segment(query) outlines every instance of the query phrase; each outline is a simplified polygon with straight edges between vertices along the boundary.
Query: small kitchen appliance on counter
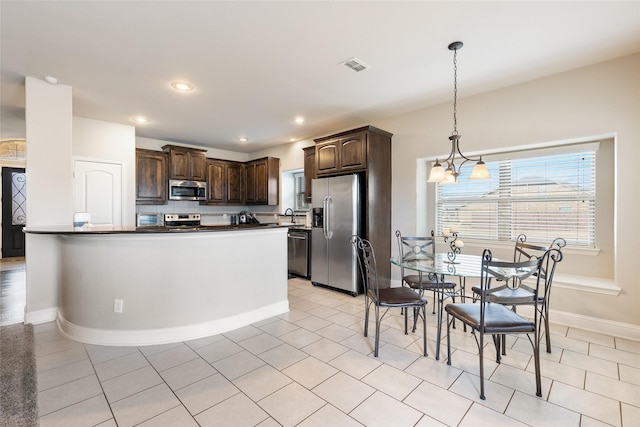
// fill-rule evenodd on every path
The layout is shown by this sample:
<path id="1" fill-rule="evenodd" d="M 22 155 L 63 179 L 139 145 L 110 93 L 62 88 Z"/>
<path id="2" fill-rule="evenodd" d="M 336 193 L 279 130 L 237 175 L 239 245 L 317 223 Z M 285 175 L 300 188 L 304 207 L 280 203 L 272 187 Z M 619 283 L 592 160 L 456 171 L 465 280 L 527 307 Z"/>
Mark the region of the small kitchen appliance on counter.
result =
<path id="1" fill-rule="evenodd" d="M 259 224 L 259 220 L 250 212 L 246 211 L 241 211 L 238 216 L 238 220 L 239 224 L 248 224 L 252 223 Z"/>
<path id="2" fill-rule="evenodd" d="M 164 215 L 161 213 L 138 213 L 136 216 L 136 227 L 158 227 L 163 225 L 163 221 Z"/>

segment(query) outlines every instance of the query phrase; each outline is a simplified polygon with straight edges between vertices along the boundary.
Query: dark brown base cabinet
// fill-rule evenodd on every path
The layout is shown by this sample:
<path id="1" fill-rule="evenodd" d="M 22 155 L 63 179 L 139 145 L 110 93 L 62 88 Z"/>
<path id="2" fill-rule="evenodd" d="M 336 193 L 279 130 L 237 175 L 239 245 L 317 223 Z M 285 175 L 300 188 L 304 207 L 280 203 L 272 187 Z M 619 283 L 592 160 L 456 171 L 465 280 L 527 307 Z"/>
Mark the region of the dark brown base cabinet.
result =
<path id="1" fill-rule="evenodd" d="M 167 173 L 168 165 L 168 157 L 164 152 L 142 149 L 136 149 L 136 204 L 166 204 L 168 196 L 168 177 Z"/>
<path id="2" fill-rule="evenodd" d="M 363 174 L 363 188 L 365 196 L 365 204 L 363 216 L 363 236 L 371 242 L 376 252 L 376 257 L 379 261 L 377 266 L 379 278 L 383 283 L 390 283 L 391 277 L 391 266 L 390 262 L 392 237 L 391 226 L 391 144 L 392 134 L 372 126 L 368 126 L 316 139 L 315 154 L 315 170 L 309 173 L 318 178 L 356 173 Z M 306 160 L 305 162 L 305 178 L 307 174 Z M 308 155 L 305 151 L 305 161 Z"/>

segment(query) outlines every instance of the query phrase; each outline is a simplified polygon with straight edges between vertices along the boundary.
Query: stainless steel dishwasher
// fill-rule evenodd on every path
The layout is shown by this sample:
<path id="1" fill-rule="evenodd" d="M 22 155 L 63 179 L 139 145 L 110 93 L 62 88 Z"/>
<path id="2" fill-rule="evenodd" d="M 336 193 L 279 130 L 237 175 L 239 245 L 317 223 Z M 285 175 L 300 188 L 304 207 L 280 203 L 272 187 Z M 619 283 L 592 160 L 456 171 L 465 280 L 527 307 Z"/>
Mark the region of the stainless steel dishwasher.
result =
<path id="1" fill-rule="evenodd" d="M 288 274 L 310 279 L 310 232 L 307 230 L 302 230 L 290 229 L 288 232 Z"/>

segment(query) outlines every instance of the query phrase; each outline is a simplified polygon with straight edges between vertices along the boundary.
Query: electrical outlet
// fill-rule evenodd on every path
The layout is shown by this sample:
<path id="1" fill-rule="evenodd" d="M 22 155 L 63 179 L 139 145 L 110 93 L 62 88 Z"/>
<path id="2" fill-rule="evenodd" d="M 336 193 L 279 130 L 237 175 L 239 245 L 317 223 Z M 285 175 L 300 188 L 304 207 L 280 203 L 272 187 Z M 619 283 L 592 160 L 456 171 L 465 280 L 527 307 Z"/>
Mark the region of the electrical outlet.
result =
<path id="1" fill-rule="evenodd" d="M 114 302 L 114 312 L 117 313 L 122 313 L 123 311 L 123 300 L 121 299 L 115 299 Z"/>

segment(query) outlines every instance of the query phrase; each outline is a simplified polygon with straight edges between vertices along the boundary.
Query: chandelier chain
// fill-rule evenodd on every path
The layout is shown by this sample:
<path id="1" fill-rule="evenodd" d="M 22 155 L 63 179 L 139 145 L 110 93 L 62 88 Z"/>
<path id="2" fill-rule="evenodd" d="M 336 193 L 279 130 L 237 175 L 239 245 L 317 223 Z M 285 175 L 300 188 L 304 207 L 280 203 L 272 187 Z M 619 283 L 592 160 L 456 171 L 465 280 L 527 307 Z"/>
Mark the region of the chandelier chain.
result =
<path id="1" fill-rule="evenodd" d="M 457 50 L 459 49 L 454 49 L 454 56 L 453 60 L 454 68 L 454 96 L 453 117 L 454 127 L 453 134 L 456 135 L 458 134 L 457 129 Z"/>

